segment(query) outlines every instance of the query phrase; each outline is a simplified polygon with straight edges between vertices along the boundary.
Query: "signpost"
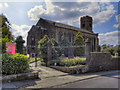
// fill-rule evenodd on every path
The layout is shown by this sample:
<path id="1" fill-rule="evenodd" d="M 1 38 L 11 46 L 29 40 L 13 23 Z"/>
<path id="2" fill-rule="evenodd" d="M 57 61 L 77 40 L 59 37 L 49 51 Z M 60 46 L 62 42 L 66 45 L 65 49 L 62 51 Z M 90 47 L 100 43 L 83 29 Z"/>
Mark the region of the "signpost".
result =
<path id="1" fill-rule="evenodd" d="M 16 48 L 15 43 L 8 43 L 7 41 L 6 46 L 6 52 L 9 53 L 13 54 L 13 56 L 16 52 L 15 53 Z"/>

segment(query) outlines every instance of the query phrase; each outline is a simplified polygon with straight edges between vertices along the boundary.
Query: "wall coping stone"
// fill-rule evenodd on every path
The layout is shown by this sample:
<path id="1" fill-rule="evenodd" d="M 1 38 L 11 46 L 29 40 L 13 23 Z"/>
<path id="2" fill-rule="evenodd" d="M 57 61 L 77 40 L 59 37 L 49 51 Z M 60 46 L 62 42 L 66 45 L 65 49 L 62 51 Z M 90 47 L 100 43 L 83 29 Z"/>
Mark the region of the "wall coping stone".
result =
<path id="1" fill-rule="evenodd" d="M 31 71 L 33 72 L 23 73 L 18 74 L 8 75 L 2 76 L 2 83 L 8 83 L 10 81 L 11 82 L 16 81 L 27 80 L 36 79 L 40 79 L 38 75 L 39 74 L 38 71 Z"/>

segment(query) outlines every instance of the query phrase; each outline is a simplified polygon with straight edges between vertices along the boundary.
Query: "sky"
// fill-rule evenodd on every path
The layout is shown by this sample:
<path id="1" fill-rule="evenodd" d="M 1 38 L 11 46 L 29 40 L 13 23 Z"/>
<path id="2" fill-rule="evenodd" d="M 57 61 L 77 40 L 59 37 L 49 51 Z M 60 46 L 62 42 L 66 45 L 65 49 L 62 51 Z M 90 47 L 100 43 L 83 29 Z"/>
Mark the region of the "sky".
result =
<path id="1" fill-rule="evenodd" d="M 120 31 L 118 31 L 118 23 L 120 20 L 119 15 L 120 17 L 120 15 L 118 12 L 118 2 L 50 2 L 50 0 L 46 0 L 42 2 L 0 2 L 0 13 L 3 13 L 8 19 L 11 24 L 11 30 L 12 34 L 16 37 L 20 35 L 22 35 L 25 41 L 26 40 L 27 34 L 27 33 L 33 25 L 35 25 L 40 18 L 42 18 L 58 22 L 70 25 L 77 27 L 80 27 L 80 17 L 85 16 L 83 15 L 88 15 L 93 17 L 93 32 L 99 34 L 99 41 L 100 45 L 107 44 L 113 45 L 117 45 L 118 43 L 118 33 L 120 33 Z"/>

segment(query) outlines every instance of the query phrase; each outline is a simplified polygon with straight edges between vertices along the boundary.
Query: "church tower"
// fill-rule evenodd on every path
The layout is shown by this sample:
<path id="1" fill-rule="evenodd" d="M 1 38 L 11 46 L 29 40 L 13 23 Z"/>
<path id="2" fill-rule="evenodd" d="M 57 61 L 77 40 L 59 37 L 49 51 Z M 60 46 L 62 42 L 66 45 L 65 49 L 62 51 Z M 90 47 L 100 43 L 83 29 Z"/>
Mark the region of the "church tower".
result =
<path id="1" fill-rule="evenodd" d="M 81 21 L 80 19 L 81 25 L 81 29 L 84 29 L 89 31 L 92 32 L 92 17 L 88 16 L 85 16 L 81 17 Z"/>

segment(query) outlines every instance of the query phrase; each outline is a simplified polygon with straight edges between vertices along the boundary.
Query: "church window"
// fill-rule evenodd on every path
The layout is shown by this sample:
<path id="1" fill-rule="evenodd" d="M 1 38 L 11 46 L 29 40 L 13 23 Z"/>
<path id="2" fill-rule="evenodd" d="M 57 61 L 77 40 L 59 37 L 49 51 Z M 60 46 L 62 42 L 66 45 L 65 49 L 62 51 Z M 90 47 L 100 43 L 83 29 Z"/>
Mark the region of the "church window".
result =
<path id="1" fill-rule="evenodd" d="M 59 32 L 58 35 L 58 42 L 61 42 L 61 32 Z"/>
<path id="2" fill-rule="evenodd" d="M 92 27 L 92 24 L 89 24 L 90 27 Z"/>
<path id="3" fill-rule="evenodd" d="M 72 42 L 74 42 L 74 33 L 72 37 Z"/>
<path id="4" fill-rule="evenodd" d="M 69 42 L 71 42 L 71 34 L 69 32 L 68 37 Z"/>
<path id="5" fill-rule="evenodd" d="M 82 28 L 86 27 L 85 26 L 85 24 L 82 24 Z"/>
<path id="6" fill-rule="evenodd" d="M 35 38 L 36 37 L 32 36 L 31 45 L 34 46 L 35 44 Z"/>

